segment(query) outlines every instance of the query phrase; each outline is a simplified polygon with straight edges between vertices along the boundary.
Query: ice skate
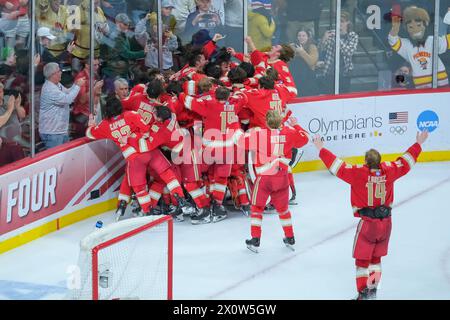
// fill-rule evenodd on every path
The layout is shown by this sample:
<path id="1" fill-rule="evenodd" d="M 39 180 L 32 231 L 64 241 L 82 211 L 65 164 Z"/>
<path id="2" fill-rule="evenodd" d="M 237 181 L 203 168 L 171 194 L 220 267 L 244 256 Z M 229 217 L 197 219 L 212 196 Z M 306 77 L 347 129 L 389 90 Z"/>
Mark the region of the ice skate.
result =
<path id="1" fill-rule="evenodd" d="M 372 300 L 370 299 L 369 298 L 370 294 L 369 293 L 370 289 L 368 288 L 366 288 L 360 292 L 358 292 L 358 294 L 356 298 L 352 300 Z"/>
<path id="2" fill-rule="evenodd" d="M 377 298 L 377 288 L 371 288 L 373 289 L 369 289 L 368 296 L 368 300 L 376 300 Z"/>
<path id="3" fill-rule="evenodd" d="M 224 206 L 221 204 L 214 203 L 213 205 L 212 216 L 212 222 L 215 223 L 223 220 L 227 218 L 227 212 Z"/>
<path id="4" fill-rule="evenodd" d="M 296 194 L 294 193 L 293 192 L 292 196 L 289 201 L 289 205 L 298 205 L 298 202 L 296 200 Z"/>
<path id="5" fill-rule="evenodd" d="M 295 251 L 295 248 L 293 247 L 295 243 L 295 238 L 293 237 L 285 237 L 283 240 L 283 241 L 287 248 L 288 248 L 293 251 Z"/>
<path id="6" fill-rule="evenodd" d="M 199 209 L 197 213 L 191 216 L 191 222 L 193 225 L 204 224 L 210 223 L 212 219 L 211 216 L 210 208 L 208 207 L 203 208 Z"/>
<path id="7" fill-rule="evenodd" d="M 241 205 L 239 209 L 240 209 L 240 210 L 246 217 L 250 216 L 250 205 Z"/>
<path id="8" fill-rule="evenodd" d="M 178 202 L 178 205 L 184 215 L 190 215 L 194 213 L 195 213 L 195 207 L 188 201 L 184 198 L 181 198 L 178 194 L 174 194 L 175 197 Z"/>
<path id="9" fill-rule="evenodd" d="M 125 200 L 121 200 L 115 214 L 116 214 L 116 221 L 120 221 L 124 215 L 127 207 L 127 202 Z"/>
<path id="10" fill-rule="evenodd" d="M 179 222 L 183 222 L 184 220 L 184 214 L 183 210 L 179 207 L 173 205 L 169 205 L 169 213 L 175 220 Z"/>
<path id="11" fill-rule="evenodd" d="M 150 210 L 149 215 L 161 215 L 162 213 L 162 209 L 159 207 L 152 207 Z"/>
<path id="12" fill-rule="evenodd" d="M 275 209 L 272 204 L 267 204 L 265 208 L 265 212 L 268 213 L 274 213 Z"/>
<path id="13" fill-rule="evenodd" d="M 253 252 L 256 253 L 258 253 L 258 249 L 260 245 L 260 238 L 250 238 L 252 239 L 248 239 L 245 241 L 248 249 Z"/>

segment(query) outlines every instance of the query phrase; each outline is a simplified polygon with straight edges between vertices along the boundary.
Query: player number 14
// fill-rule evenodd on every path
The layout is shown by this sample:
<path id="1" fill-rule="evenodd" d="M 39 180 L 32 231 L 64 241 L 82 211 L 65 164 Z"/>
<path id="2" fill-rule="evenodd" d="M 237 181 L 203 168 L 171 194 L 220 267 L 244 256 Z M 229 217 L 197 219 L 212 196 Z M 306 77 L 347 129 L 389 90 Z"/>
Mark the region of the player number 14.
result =
<path id="1" fill-rule="evenodd" d="M 380 205 L 384 205 L 385 204 L 386 196 L 386 190 L 385 183 L 378 183 L 368 182 L 366 185 L 368 193 L 368 206 L 373 206 L 374 204 L 374 197 L 380 199 L 381 202 Z M 374 188 L 374 184 L 375 186 L 375 191 Z"/>

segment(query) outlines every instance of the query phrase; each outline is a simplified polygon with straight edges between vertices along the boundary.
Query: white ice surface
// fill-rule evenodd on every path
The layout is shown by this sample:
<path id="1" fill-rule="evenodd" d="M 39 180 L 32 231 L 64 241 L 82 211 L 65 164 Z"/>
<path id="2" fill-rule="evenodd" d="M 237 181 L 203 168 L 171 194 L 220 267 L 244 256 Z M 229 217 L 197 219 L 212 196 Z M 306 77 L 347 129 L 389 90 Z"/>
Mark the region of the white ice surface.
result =
<path id="1" fill-rule="evenodd" d="M 174 225 L 174 299 L 349 299 L 355 296 L 355 266 L 351 255 L 355 231 L 358 220 L 351 215 L 349 186 L 332 176 L 326 171 L 296 174 L 298 206 L 291 206 L 296 241 L 295 252 L 290 251 L 282 243 L 283 232 L 277 215 L 268 213 L 264 216 L 260 251 L 257 255 L 249 251 L 243 242 L 250 234 L 250 220 L 237 212 L 231 213 L 229 218 L 218 223 L 194 226 L 188 220 Z M 383 272 L 378 299 L 450 299 L 450 216 L 447 198 L 450 194 L 450 162 L 418 164 L 409 174 L 398 181 L 395 188 L 395 204 L 393 212 L 393 227 L 388 256 L 382 260 Z M 113 222 L 113 213 L 108 213 L 83 221 L 0 255 L 0 299 L 61 299 L 66 294 L 67 267 L 77 263 L 79 240 L 95 229 L 95 221 L 102 220 L 105 224 Z"/>

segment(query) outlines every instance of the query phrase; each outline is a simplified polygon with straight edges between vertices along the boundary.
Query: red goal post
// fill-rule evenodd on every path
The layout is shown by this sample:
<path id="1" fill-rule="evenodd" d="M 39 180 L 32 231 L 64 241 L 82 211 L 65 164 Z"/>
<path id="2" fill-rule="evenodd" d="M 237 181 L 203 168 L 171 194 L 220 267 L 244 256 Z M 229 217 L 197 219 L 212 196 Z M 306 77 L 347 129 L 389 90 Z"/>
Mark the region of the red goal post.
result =
<path id="1" fill-rule="evenodd" d="M 79 289 L 74 292 L 72 299 L 90 299 L 94 300 L 113 299 L 166 299 L 171 300 L 173 296 L 173 220 L 171 216 L 147 216 L 149 217 L 133 218 L 114 223 L 95 231 L 83 239 L 80 244 L 79 266 L 81 271 L 81 284 Z"/>

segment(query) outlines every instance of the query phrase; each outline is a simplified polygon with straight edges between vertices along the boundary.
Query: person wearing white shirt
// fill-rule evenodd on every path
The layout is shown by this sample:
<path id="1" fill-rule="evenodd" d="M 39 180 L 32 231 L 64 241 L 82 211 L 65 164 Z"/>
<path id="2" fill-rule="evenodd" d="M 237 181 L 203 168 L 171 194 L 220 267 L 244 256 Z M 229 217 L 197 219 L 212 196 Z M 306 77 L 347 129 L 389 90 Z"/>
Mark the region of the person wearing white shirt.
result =
<path id="1" fill-rule="evenodd" d="M 72 87 L 67 89 L 60 83 L 62 71 L 57 63 L 52 62 L 45 65 L 43 72 L 46 80 L 41 91 L 39 115 L 39 132 L 41 139 L 44 142 L 46 150 L 62 144 L 69 140 L 69 126 L 70 106 L 74 101 L 77 96 L 81 86 L 85 85 L 86 79 L 84 78 L 78 79 Z"/>

